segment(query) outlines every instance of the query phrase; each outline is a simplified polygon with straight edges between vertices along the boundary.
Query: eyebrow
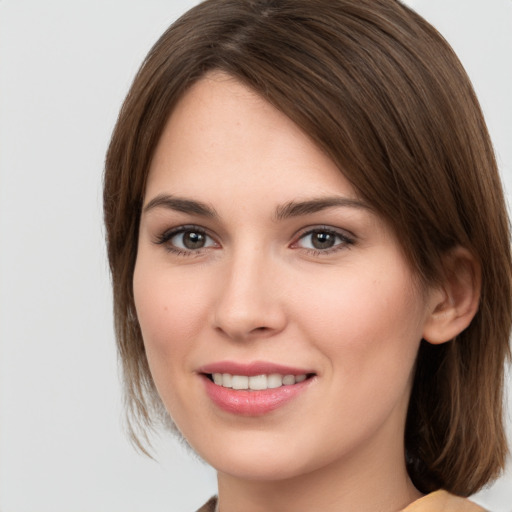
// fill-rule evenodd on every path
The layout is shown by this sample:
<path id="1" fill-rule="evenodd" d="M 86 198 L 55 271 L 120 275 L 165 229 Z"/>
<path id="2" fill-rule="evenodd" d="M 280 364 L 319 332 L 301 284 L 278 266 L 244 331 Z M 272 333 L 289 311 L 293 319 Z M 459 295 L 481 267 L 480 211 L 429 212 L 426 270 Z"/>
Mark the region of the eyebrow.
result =
<path id="1" fill-rule="evenodd" d="M 367 204 L 359 200 L 338 196 L 317 198 L 300 201 L 291 201 L 277 207 L 274 214 L 274 220 L 278 221 L 315 213 L 329 208 L 342 207 L 371 210 Z M 207 204 L 199 201 L 163 194 L 159 194 L 146 204 L 143 209 L 143 214 L 156 208 L 163 208 L 204 217 L 218 219 L 219 216 L 215 209 Z"/>
<path id="2" fill-rule="evenodd" d="M 348 198 L 340 196 L 329 197 L 315 198 L 303 201 L 292 201 L 276 208 L 276 211 L 274 216 L 275 220 L 283 220 L 288 218 L 306 215 L 318 212 L 329 208 L 340 207 L 346 207 L 366 210 L 370 211 L 372 210 L 369 205 L 360 200 Z"/>
<path id="3" fill-rule="evenodd" d="M 165 194 L 159 194 L 146 204 L 143 209 L 143 213 L 145 213 L 156 208 L 164 208 L 188 214 L 192 214 L 209 218 L 218 218 L 219 216 L 215 209 L 203 202 L 177 197 Z"/>

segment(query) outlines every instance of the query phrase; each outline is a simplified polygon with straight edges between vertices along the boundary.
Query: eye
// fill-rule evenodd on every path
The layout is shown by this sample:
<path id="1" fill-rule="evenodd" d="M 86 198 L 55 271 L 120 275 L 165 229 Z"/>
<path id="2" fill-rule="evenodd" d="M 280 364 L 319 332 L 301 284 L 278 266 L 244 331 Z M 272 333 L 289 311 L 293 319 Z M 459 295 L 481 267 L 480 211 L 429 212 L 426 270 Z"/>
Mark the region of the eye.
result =
<path id="1" fill-rule="evenodd" d="M 303 234 L 294 245 L 301 248 L 319 252 L 330 252 L 353 244 L 354 242 L 351 238 L 339 232 L 329 228 L 316 228 Z"/>
<path id="2" fill-rule="evenodd" d="M 197 231 L 188 230 L 175 235 L 169 240 L 171 244 L 178 248 L 182 249 L 195 250 L 203 248 L 207 246 L 212 239 L 205 234 Z"/>
<path id="3" fill-rule="evenodd" d="M 184 226 L 168 231 L 159 236 L 156 242 L 158 244 L 165 245 L 169 251 L 181 254 L 196 252 L 211 247 L 218 247 L 216 241 L 202 229 L 194 226 Z"/>

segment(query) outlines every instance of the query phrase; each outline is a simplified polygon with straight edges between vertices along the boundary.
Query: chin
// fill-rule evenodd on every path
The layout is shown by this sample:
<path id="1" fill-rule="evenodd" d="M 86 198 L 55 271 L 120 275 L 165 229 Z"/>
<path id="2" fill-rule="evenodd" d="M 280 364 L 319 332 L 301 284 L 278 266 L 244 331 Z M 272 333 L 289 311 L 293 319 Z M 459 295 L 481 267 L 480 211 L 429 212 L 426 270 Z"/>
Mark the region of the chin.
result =
<path id="1" fill-rule="evenodd" d="M 300 443 L 296 439 L 287 435 L 284 439 L 276 433 L 253 432 L 233 436 L 229 441 L 216 439 L 207 444 L 204 441 L 193 447 L 202 458 L 219 472 L 239 479 L 259 481 L 277 481 L 291 479 L 312 471 L 324 465 L 326 461 L 312 448 L 311 456 L 308 456 L 304 441 Z"/>
<path id="2" fill-rule="evenodd" d="M 234 457 L 226 457 L 221 460 L 212 460 L 211 465 L 220 473 L 226 474 L 238 479 L 254 481 L 264 481 L 268 482 L 275 481 L 280 481 L 294 478 L 308 472 L 306 468 L 297 466 L 297 461 L 292 462 L 283 460 L 277 456 L 270 460 L 263 457 L 255 458 L 251 460 L 245 457 L 236 456 Z"/>

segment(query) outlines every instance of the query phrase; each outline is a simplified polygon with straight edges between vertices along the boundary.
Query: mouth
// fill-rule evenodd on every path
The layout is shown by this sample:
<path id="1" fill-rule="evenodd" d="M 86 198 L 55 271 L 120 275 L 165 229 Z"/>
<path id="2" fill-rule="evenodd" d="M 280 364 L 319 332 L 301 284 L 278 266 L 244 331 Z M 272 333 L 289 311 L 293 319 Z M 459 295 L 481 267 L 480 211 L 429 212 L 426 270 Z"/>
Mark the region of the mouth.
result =
<path id="1" fill-rule="evenodd" d="M 256 362 L 245 364 L 224 361 L 203 367 L 197 372 L 204 382 L 206 394 L 215 405 L 224 411 L 232 414 L 246 416 L 262 416 L 282 407 L 306 393 L 317 379 L 317 374 L 308 370 L 263 362 Z"/>

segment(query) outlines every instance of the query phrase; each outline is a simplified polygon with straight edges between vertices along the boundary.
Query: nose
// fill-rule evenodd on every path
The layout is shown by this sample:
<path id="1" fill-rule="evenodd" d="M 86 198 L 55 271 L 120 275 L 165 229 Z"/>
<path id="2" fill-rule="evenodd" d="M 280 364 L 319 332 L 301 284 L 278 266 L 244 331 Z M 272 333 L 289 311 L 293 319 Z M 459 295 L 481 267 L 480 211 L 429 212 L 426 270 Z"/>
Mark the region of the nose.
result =
<path id="1" fill-rule="evenodd" d="M 233 256 L 225 266 L 220 276 L 221 283 L 213 309 L 213 325 L 216 331 L 233 340 L 241 341 L 254 338 L 267 337 L 277 334 L 284 329 L 287 321 L 285 309 L 280 291 L 280 274 L 277 262 L 270 255 L 266 256 L 259 250 L 244 250 Z"/>

